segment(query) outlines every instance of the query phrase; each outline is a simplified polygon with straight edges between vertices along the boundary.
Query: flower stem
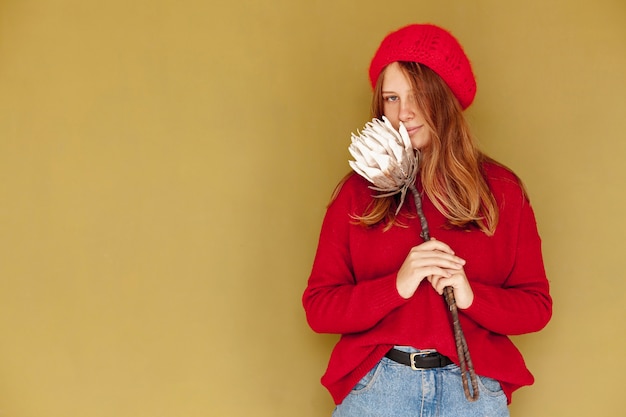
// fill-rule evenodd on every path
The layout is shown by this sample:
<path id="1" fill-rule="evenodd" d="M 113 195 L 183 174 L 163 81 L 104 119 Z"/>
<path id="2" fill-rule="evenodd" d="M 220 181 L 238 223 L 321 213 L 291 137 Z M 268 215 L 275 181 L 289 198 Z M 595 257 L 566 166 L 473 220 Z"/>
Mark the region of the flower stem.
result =
<path id="1" fill-rule="evenodd" d="M 416 184 L 412 184 L 408 187 L 412 193 L 414 197 L 417 212 L 420 222 L 421 227 L 421 231 L 420 235 L 422 239 L 426 241 L 430 240 L 430 234 L 428 225 L 427 221 L 423 212 L 422 202 L 421 197 L 415 185 Z"/>
<path id="2" fill-rule="evenodd" d="M 471 402 L 476 401 L 479 396 L 478 384 L 473 365 L 467 344 L 459 319 L 457 307 L 452 286 L 448 286 L 444 288 L 444 298 L 450 310 L 453 322 L 454 334 L 457 352 L 459 358 L 463 387 L 466 398 Z M 413 194 L 421 228 L 420 236 L 426 241 L 431 239 L 427 221 L 423 212 L 422 201 L 420 194 L 414 184 L 411 184 L 409 188 Z M 468 379 L 469 372 L 472 389 L 470 394 Z"/>

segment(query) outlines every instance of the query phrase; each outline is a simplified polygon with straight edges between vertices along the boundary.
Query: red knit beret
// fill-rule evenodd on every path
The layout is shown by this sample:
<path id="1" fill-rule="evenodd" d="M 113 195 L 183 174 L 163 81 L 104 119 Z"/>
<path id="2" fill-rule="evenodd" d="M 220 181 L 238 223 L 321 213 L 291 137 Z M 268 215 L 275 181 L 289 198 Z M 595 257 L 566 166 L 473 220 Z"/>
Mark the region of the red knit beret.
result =
<path id="1" fill-rule="evenodd" d="M 379 47 L 371 62 L 369 72 L 370 82 L 374 88 L 381 71 L 388 65 L 397 61 L 415 62 L 426 65 L 440 76 L 446 83 L 459 101 L 464 110 L 472 103 L 476 93 L 476 84 L 471 65 L 460 44 L 449 32 L 437 26 L 429 24 L 412 24 L 399 29 L 386 36 Z"/>

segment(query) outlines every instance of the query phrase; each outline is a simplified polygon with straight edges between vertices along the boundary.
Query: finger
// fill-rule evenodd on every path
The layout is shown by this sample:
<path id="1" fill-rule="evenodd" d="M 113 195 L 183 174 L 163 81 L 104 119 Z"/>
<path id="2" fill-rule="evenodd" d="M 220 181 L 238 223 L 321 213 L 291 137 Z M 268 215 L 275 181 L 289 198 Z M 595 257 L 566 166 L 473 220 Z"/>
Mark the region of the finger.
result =
<path id="1" fill-rule="evenodd" d="M 430 265 L 438 266 L 443 268 L 460 269 L 466 264 L 465 260 L 455 255 L 438 251 L 423 251 L 415 250 L 410 253 L 407 258 L 414 267 L 418 267 Z"/>
<path id="2" fill-rule="evenodd" d="M 447 276 L 443 276 L 436 281 L 436 289 L 438 293 L 442 294 L 446 286 L 447 287 L 452 287 L 455 291 L 463 287 L 463 278 L 459 275 L 451 274 Z"/>
<path id="3" fill-rule="evenodd" d="M 451 277 L 448 275 L 442 275 L 438 274 L 440 275 L 432 275 L 427 278 L 433 288 L 439 295 L 443 295 L 443 290 L 446 286 L 441 284 L 442 280 L 448 279 Z"/>
<path id="4" fill-rule="evenodd" d="M 432 238 L 432 239 L 421 244 L 415 247 L 416 249 L 421 250 L 436 250 L 451 254 L 454 254 L 454 252 L 450 246 L 443 242 Z"/>
<path id="5" fill-rule="evenodd" d="M 420 270 L 420 275 L 423 275 L 425 279 L 432 283 L 433 281 L 436 282 L 443 277 L 448 277 L 452 276 L 448 270 L 436 267 L 428 267 Z"/>
<path id="6" fill-rule="evenodd" d="M 468 282 L 459 275 L 453 275 L 450 277 L 443 277 L 437 281 L 435 290 L 440 294 L 442 294 L 448 286 L 453 289 L 456 304 L 459 309 L 465 309 L 471 306 L 474 299 L 474 295 L 471 287 Z"/>
<path id="7" fill-rule="evenodd" d="M 436 280 L 435 278 L 431 283 L 436 292 L 441 295 L 443 294 L 443 291 L 446 286 L 449 286 L 448 282 L 449 282 L 450 277 L 439 276 Z"/>

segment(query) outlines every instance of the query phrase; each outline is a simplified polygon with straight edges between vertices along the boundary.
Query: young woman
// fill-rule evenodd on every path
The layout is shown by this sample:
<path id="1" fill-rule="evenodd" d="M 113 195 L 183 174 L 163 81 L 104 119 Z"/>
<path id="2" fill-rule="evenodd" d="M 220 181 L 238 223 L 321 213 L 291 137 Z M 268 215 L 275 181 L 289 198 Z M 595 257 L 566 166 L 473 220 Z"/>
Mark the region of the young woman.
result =
<path id="1" fill-rule="evenodd" d="M 383 40 L 371 62 L 369 73 L 373 89 L 372 109 L 374 118 L 387 117 L 397 130 L 401 122 L 408 131 L 414 149 L 420 153 L 420 170 L 415 180 L 433 239 L 425 242 L 420 237 L 420 224 L 413 199 L 407 197 L 397 213 L 398 196 L 375 198 L 367 180 L 352 172 L 337 187 L 323 222 L 318 248 L 303 300 L 309 326 L 316 332 L 341 334 L 322 380 L 337 405 L 333 417 L 401 416 L 509 416 L 508 407 L 513 390 L 534 383 L 521 355 L 507 336 L 539 331 L 551 318 L 552 306 L 534 214 L 520 180 L 510 171 L 478 150 L 462 111 L 474 100 L 476 85 L 471 66 L 460 44 L 448 31 L 433 25 L 409 25 L 390 34 Z M 470 403 L 464 394 L 449 309 L 441 295 L 445 286 L 453 287 L 461 323 L 478 379 L 479 399 Z"/>

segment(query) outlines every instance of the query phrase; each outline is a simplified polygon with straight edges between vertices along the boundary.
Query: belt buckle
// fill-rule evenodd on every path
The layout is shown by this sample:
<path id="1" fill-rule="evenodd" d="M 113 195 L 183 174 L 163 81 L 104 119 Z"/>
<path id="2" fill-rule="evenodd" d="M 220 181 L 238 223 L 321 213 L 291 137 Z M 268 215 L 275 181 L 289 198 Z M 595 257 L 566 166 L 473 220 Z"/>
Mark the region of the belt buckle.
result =
<path id="1" fill-rule="evenodd" d="M 410 354 L 410 365 L 412 370 L 423 370 L 426 368 L 418 368 L 415 363 L 415 358 L 418 357 L 428 356 L 434 353 L 436 353 L 436 349 L 425 349 L 423 350 L 418 351 L 420 352 L 415 352 Z"/>

